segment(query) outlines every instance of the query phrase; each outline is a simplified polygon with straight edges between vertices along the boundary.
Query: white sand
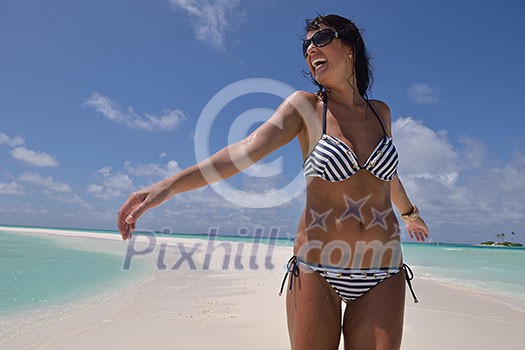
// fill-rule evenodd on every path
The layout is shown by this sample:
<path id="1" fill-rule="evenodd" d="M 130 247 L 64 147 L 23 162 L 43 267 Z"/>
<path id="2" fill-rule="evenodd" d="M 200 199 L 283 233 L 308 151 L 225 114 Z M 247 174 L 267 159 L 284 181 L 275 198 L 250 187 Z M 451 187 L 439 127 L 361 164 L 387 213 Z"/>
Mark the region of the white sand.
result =
<path id="1" fill-rule="evenodd" d="M 20 325 L 20 319 L 0 319 L 0 349 L 138 349 L 161 348 L 196 349 L 289 349 L 285 313 L 285 298 L 277 296 L 285 265 L 291 253 L 291 247 L 275 247 L 270 261 L 276 266 L 272 269 L 265 268 L 266 246 L 261 245 L 255 257 L 259 267 L 258 271 L 249 268 L 251 245 L 243 243 L 243 254 L 238 256 L 245 268 L 239 271 L 233 266 L 235 252 L 240 248 L 238 243 L 225 243 L 233 249 L 228 270 L 221 270 L 224 248 L 217 248 L 213 253 L 212 263 L 209 270 L 202 269 L 208 242 L 189 239 L 162 239 L 171 243 L 166 249 L 166 256 L 163 260 L 167 270 L 154 270 L 151 276 L 116 294 L 105 295 L 50 311 L 24 315 L 24 322 Z M 408 293 L 402 349 L 521 349 L 525 343 L 525 314 L 515 310 L 495 299 L 417 278 L 417 270 L 413 270 L 416 275 L 413 284 L 421 303 L 414 305 Z M 199 241 L 201 245 L 193 257 L 197 270 L 190 269 L 186 260 L 178 269 L 169 270 L 181 257 L 175 243 L 183 243 L 187 253 Z M 126 243 L 109 240 L 76 238 L 86 240 L 85 246 L 100 246 L 125 252 Z M 142 258 L 157 267 L 159 244 L 153 252 Z M 137 250 L 144 249 L 150 242 L 135 246 Z M 78 236 L 78 232 L 66 233 L 61 231 L 57 234 Z"/>

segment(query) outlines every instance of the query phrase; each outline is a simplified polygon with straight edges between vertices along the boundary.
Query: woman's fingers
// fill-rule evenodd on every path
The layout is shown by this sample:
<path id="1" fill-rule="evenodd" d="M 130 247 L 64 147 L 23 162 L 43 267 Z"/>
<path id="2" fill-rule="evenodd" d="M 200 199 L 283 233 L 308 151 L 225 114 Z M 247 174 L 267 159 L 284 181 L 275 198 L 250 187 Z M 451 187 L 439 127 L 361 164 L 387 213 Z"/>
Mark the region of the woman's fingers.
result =
<path id="1" fill-rule="evenodd" d="M 425 241 L 423 233 L 421 229 L 420 228 L 416 228 L 415 230 L 416 238 L 417 236 L 417 241 Z"/>
<path id="2" fill-rule="evenodd" d="M 425 222 L 421 219 L 420 231 L 421 233 L 422 240 L 424 240 L 428 239 L 429 235 L 428 232 L 428 228 Z"/>
<path id="3" fill-rule="evenodd" d="M 414 239 L 418 241 L 425 241 L 427 240 L 429 236 L 428 232 L 428 228 L 425 222 L 420 218 L 414 222 L 410 222 L 406 223 L 406 227 L 410 238 L 414 240 Z"/>
<path id="4" fill-rule="evenodd" d="M 143 213 L 144 201 L 146 197 L 144 194 L 138 193 L 132 193 L 121 207 L 118 213 L 117 225 L 123 239 L 123 240 L 130 239 L 132 235 L 131 231 L 132 232 L 135 228 L 135 223 L 138 218 Z"/>
<path id="5" fill-rule="evenodd" d="M 134 225 L 138 219 L 147 209 L 147 198 L 145 198 L 136 206 L 130 211 L 125 220 L 127 224 L 132 225 Z"/>
<path id="6" fill-rule="evenodd" d="M 412 229 L 413 235 L 418 242 L 421 241 L 421 236 L 420 238 L 419 231 L 417 229 L 413 229 L 413 231 Z"/>
<path id="7" fill-rule="evenodd" d="M 413 230 L 409 227 L 407 227 L 407 229 L 409 236 L 412 240 L 416 238 L 414 236 L 413 234 Z"/>
<path id="8" fill-rule="evenodd" d="M 120 233 L 123 239 L 126 240 L 128 236 L 130 231 L 130 227 L 129 226 L 125 221 L 126 214 L 125 209 L 125 205 L 123 205 L 119 211 L 118 215 L 117 224 Z"/>

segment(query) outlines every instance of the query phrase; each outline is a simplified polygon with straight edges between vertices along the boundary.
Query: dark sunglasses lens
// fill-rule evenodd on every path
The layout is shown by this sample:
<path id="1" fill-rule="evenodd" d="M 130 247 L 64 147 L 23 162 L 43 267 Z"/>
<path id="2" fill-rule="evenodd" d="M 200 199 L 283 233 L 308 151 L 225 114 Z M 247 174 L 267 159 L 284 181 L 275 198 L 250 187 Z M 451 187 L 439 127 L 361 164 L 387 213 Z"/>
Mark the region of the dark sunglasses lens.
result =
<path id="1" fill-rule="evenodd" d="M 311 43 L 313 43 L 315 47 L 321 47 L 327 45 L 332 41 L 335 36 L 335 32 L 329 29 L 325 29 L 319 31 L 312 36 L 311 39 L 305 40 L 303 42 L 303 53 L 306 58 L 307 54 L 307 50 Z"/>
<path id="2" fill-rule="evenodd" d="M 309 45 L 310 47 L 311 39 L 308 40 L 304 40 L 303 43 L 303 53 L 305 57 L 307 56 L 307 52 Z"/>
<path id="3" fill-rule="evenodd" d="M 332 41 L 336 34 L 332 31 L 327 29 L 328 30 L 322 30 L 316 33 L 312 38 L 313 43 L 316 47 L 320 47 L 324 46 L 328 44 Z"/>

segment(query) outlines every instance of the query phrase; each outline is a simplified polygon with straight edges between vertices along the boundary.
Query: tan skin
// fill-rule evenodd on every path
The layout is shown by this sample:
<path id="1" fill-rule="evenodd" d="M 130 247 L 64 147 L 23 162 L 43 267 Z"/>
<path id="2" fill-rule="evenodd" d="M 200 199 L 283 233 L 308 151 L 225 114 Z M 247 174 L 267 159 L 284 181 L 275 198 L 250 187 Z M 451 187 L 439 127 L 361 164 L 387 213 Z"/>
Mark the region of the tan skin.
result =
<path id="1" fill-rule="evenodd" d="M 346 349 L 398 349 L 401 343 L 405 290 L 403 272 L 395 274 L 372 289 L 363 296 L 348 304 L 343 315 L 340 299 L 329 285 L 317 273 L 307 273 L 301 269 L 292 292 L 287 293 L 287 307 L 288 327 L 292 349 L 301 350 L 338 349 L 342 324 Z M 305 159 L 322 133 L 322 113 L 323 103 L 315 94 L 299 91 L 289 96 L 279 107 L 271 118 L 243 140 L 228 146 L 207 159 L 160 182 L 131 194 L 119 210 L 118 227 L 124 240 L 131 238 L 136 222 L 144 212 L 161 204 L 177 194 L 195 189 L 234 175 L 297 137 Z M 392 201 L 401 213 L 410 212 L 412 205 L 398 177 L 389 182 L 379 180 L 365 170 L 360 170 L 349 179 L 339 182 L 330 182 L 317 178 L 308 178 L 306 206 L 299 224 L 294 249 L 296 255 L 307 242 L 318 241 L 322 246 L 339 239 L 355 251 L 356 245 L 376 242 L 380 246 L 399 247 L 398 222 L 392 210 Z M 350 86 L 356 86 L 352 48 L 336 39 L 320 49 L 312 45 L 308 48 L 306 61 L 314 77 L 327 88 L 329 98 L 327 120 L 327 134 L 337 137 L 353 149 L 361 165 L 366 160 L 383 135 L 381 127 L 361 96 Z M 357 267 L 370 267 L 375 253 L 379 253 L 381 266 L 401 266 L 401 257 L 393 261 L 392 249 L 365 252 Z M 345 195 L 355 201 L 368 198 L 362 207 L 362 221 L 353 218 L 337 220 L 346 208 Z M 422 242 L 428 238 L 428 228 L 421 218 L 405 225 L 411 238 Z M 371 104 L 378 113 L 390 136 L 390 110 L 382 101 L 370 100 Z M 330 211 L 325 220 L 326 227 L 307 228 L 312 222 L 312 210 L 319 214 Z M 321 249 L 311 249 L 301 258 L 312 263 L 321 262 Z M 369 226 L 373 221 L 372 209 L 387 213 L 384 225 Z M 311 65 L 316 58 L 326 59 L 327 63 L 317 70 Z M 336 261 L 340 258 L 339 252 L 335 251 L 329 256 Z M 316 32 L 308 32 L 308 39 Z M 211 173 L 215 169 L 215 175 L 202 175 Z"/>

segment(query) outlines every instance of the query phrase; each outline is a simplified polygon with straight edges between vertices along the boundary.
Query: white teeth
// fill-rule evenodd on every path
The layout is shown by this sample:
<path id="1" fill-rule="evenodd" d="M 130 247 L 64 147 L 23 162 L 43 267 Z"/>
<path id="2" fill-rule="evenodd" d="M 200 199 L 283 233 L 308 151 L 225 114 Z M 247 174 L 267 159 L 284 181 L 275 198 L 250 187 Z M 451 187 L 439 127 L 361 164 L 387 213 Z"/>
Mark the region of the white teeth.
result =
<path id="1" fill-rule="evenodd" d="M 326 63 L 327 60 L 323 58 L 320 58 L 316 59 L 311 62 L 312 66 L 317 67 L 321 65 L 322 64 Z"/>

